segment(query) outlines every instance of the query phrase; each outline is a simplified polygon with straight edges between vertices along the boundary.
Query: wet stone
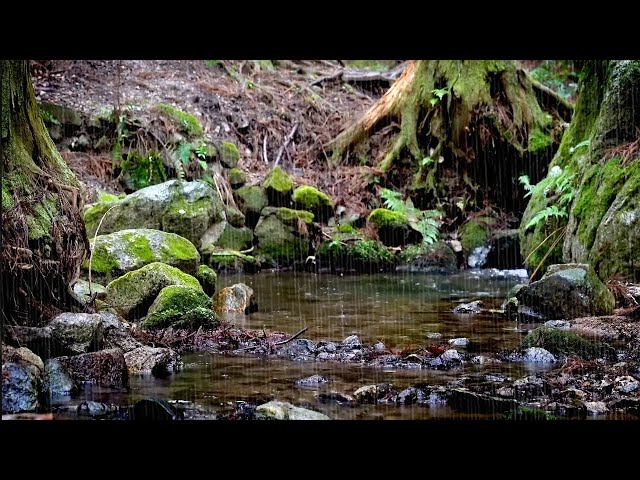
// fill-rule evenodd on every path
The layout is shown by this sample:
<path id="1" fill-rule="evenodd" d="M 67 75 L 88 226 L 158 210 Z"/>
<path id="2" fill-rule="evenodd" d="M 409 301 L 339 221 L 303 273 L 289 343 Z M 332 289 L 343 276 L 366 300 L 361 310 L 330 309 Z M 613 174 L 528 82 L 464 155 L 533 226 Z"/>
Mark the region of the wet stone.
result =
<path id="1" fill-rule="evenodd" d="M 544 327 L 563 329 L 569 329 L 570 327 L 570 322 L 569 322 L 565 320 L 549 320 L 544 323 Z"/>
<path id="2" fill-rule="evenodd" d="M 427 399 L 427 395 L 424 390 L 413 387 L 409 387 L 398 394 L 395 399 L 395 403 L 406 405 L 410 405 L 418 403 L 426 403 Z"/>
<path id="3" fill-rule="evenodd" d="M 630 376 L 618 376 L 614 382 L 615 386 L 614 388 L 615 390 L 625 394 L 629 394 L 638 390 L 640 386 L 640 382 L 634 378 Z"/>
<path id="4" fill-rule="evenodd" d="M 385 351 L 386 349 L 386 347 L 384 343 L 382 342 L 377 342 L 373 345 L 373 349 L 376 351 Z"/>
<path id="5" fill-rule="evenodd" d="M 342 343 L 345 347 L 353 349 L 358 349 L 362 347 L 362 343 L 357 335 L 351 335 L 344 339 Z"/>
<path id="6" fill-rule="evenodd" d="M 588 415 L 591 415 L 595 416 L 604 414 L 609 411 L 607 407 L 605 402 L 599 401 L 593 402 L 584 402 L 584 406 L 586 410 Z"/>
<path id="7" fill-rule="evenodd" d="M 118 409 L 115 405 L 100 402 L 92 401 L 86 401 L 77 406 L 77 410 L 78 416 L 89 417 L 94 419 L 109 418 L 113 416 L 117 413 Z"/>
<path id="8" fill-rule="evenodd" d="M 326 378 L 320 375 L 315 374 L 309 377 L 301 379 L 295 381 L 295 384 L 299 386 L 315 386 L 329 382 Z"/>
<path id="9" fill-rule="evenodd" d="M 139 401 L 134 405 L 129 417 L 131 420 L 146 421 L 167 421 L 184 420 L 184 415 L 182 409 L 163 400 L 154 398 L 147 398 Z"/>
<path id="10" fill-rule="evenodd" d="M 498 396 L 508 398 L 513 398 L 514 396 L 514 389 L 509 387 L 502 387 L 497 390 L 496 393 Z"/>
<path id="11" fill-rule="evenodd" d="M 477 314 L 482 312 L 482 307 L 483 303 L 480 299 L 472 302 L 467 303 L 463 303 L 453 308 L 453 313 L 470 314 Z"/>
<path id="12" fill-rule="evenodd" d="M 425 338 L 432 339 L 439 339 L 443 337 L 443 334 L 436 332 L 429 332 L 425 333 Z"/>
<path id="13" fill-rule="evenodd" d="M 332 391 L 332 392 L 318 394 L 317 399 L 324 403 L 335 403 L 341 405 L 351 405 L 356 403 L 353 397 L 348 395 L 343 394 L 339 392 Z"/>
<path id="14" fill-rule="evenodd" d="M 391 385 L 387 383 L 375 385 L 367 385 L 359 388 L 355 391 L 353 395 L 358 403 L 369 404 L 377 403 L 382 397 L 391 391 Z"/>
<path id="15" fill-rule="evenodd" d="M 457 347 L 467 347 L 469 343 L 469 339 L 468 338 L 460 337 L 462 338 L 457 338 L 451 339 L 447 342 L 451 345 Z"/>

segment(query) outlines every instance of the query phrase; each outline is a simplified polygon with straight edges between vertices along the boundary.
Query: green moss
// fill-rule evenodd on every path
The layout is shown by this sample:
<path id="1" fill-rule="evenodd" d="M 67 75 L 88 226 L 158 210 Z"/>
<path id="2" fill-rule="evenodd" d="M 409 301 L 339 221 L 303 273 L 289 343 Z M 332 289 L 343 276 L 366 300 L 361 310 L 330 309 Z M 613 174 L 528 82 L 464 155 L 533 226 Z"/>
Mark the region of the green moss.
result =
<path id="1" fill-rule="evenodd" d="M 281 194 L 286 194 L 292 190 L 293 190 L 294 184 L 293 180 L 290 175 L 285 172 L 280 166 L 276 166 L 268 173 L 262 185 L 266 189 L 272 189 Z"/>
<path id="2" fill-rule="evenodd" d="M 126 195 L 125 194 L 119 195 L 114 195 L 107 192 L 101 191 L 98 195 L 97 201 L 100 202 L 112 202 L 117 201 L 126 197 Z"/>
<path id="3" fill-rule="evenodd" d="M 403 213 L 397 212 L 382 208 L 377 208 L 370 213 L 368 219 L 376 228 L 403 228 L 408 226 L 408 219 Z"/>
<path id="4" fill-rule="evenodd" d="M 235 194 L 241 209 L 245 213 L 248 211 L 258 213 L 267 205 L 267 198 L 263 189 L 258 186 L 244 186 L 235 191 Z"/>
<path id="5" fill-rule="evenodd" d="M 197 271 L 195 276 L 199 281 L 204 291 L 208 295 L 213 295 L 216 289 L 217 283 L 217 274 L 215 270 L 210 267 L 206 265 L 200 265 Z"/>
<path id="6" fill-rule="evenodd" d="M 203 128 L 199 121 L 195 116 L 169 104 L 159 104 L 154 107 L 159 111 L 163 113 L 187 134 L 193 137 L 202 136 L 204 132 Z"/>
<path id="7" fill-rule="evenodd" d="M 356 242 L 350 250 L 349 253 L 353 258 L 356 261 L 364 263 L 381 264 L 389 264 L 394 262 L 394 256 L 382 243 L 376 240 L 361 240 L 363 241 Z"/>
<path id="8" fill-rule="evenodd" d="M 532 153 L 543 150 L 552 145 L 553 141 L 551 136 L 540 129 L 536 127 L 531 132 L 529 136 L 528 143 L 528 151 Z"/>
<path id="9" fill-rule="evenodd" d="M 570 331 L 554 328 L 540 327 L 530 331 L 525 337 L 522 342 L 522 348 L 537 347 L 543 348 L 554 354 L 560 354 L 570 356 L 578 356 L 587 359 L 592 359 L 602 355 L 603 351 L 601 347 L 596 344 L 585 339 Z"/>
<path id="10" fill-rule="evenodd" d="M 14 206 L 14 202 L 13 197 L 11 193 L 5 184 L 3 182 L 2 187 L 2 206 L 3 210 L 6 210 L 11 208 Z"/>
<path id="11" fill-rule="evenodd" d="M 356 229 L 350 224 L 346 224 L 344 225 L 339 225 L 337 228 L 337 232 L 342 233 L 350 233 L 355 234 L 357 233 L 357 229 Z"/>
<path id="12" fill-rule="evenodd" d="M 597 231 L 602 219 L 615 199 L 618 193 L 624 184 L 624 170 L 620 165 L 619 159 L 615 158 L 610 160 L 604 165 L 592 165 L 585 173 L 572 212 L 578 224 L 576 234 L 583 248 L 588 250 L 592 247 Z"/>
<path id="13" fill-rule="evenodd" d="M 95 232 L 98 225 L 101 219 L 104 215 L 109 209 L 112 205 L 108 203 L 98 203 L 86 205 L 82 213 L 83 219 L 88 233 L 89 232 Z"/>
<path id="14" fill-rule="evenodd" d="M 495 219 L 488 217 L 479 217 L 467 221 L 460 229 L 460 239 L 464 253 L 470 253 L 475 248 L 487 245 L 490 234 L 490 226 L 495 223 Z"/>
<path id="15" fill-rule="evenodd" d="M 202 290 L 183 286 L 171 285 L 162 289 L 149 309 L 148 314 L 145 319 L 140 325 L 144 328 L 161 328 L 170 326 L 179 327 L 191 326 L 193 324 L 201 324 L 202 320 L 211 321 L 216 317 L 207 313 L 208 310 L 213 313 L 211 309 L 212 305 L 211 300 Z"/>
<path id="16" fill-rule="evenodd" d="M 232 168 L 227 172 L 227 177 L 229 182 L 232 187 L 244 185 L 247 181 L 247 177 L 246 173 L 241 170 L 237 168 Z"/>
<path id="17" fill-rule="evenodd" d="M 310 209 L 327 206 L 331 208 L 332 203 L 328 196 L 311 186 L 302 186 L 295 189 L 293 193 L 292 198 L 295 202 L 301 205 L 305 208 Z"/>
<path id="18" fill-rule="evenodd" d="M 283 207 L 276 210 L 276 217 L 286 223 L 290 224 L 295 221 L 299 219 L 303 221 L 307 224 L 313 224 L 314 214 L 307 211 L 290 209 L 290 208 Z"/>
<path id="19" fill-rule="evenodd" d="M 194 202 L 190 202 L 185 197 L 181 197 L 172 201 L 162 217 L 162 230 L 173 232 L 186 238 L 191 238 L 195 231 L 199 231 L 204 232 L 207 228 L 210 216 L 210 211 L 212 207 L 210 199 L 205 197 L 200 198 Z"/>
<path id="20" fill-rule="evenodd" d="M 244 214 L 239 210 L 231 206 L 227 206 L 226 210 L 226 218 L 230 225 L 235 226 L 233 227 L 241 228 L 245 226 L 245 222 L 246 218 Z"/>
<path id="21" fill-rule="evenodd" d="M 47 193 L 41 203 L 33 204 L 32 213 L 26 215 L 26 221 L 29 233 L 28 234 L 29 239 L 33 240 L 37 240 L 48 236 L 49 238 L 53 220 L 58 214 L 56 198 L 52 193 Z"/>
<path id="22" fill-rule="evenodd" d="M 225 249 L 236 250 L 244 250 L 251 247 L 253 240 L 253 231 L 245 227 L 241 228 L 236 228 L 229 224 L 227 224 L 222 234 L 215 245 Z"/>
<path id="23" fill-rule="evenodd" d="M 220 150 L 220 160 L 226 165 L 231 168 L 236 166 L 240 157 L 239 152 L 237 148 L 233 143 L 225 141 L 221 143 Z"/>
<path id="24" fill-rule="evenodd" d="M 295 257 L 301 257 L 307 254 L 309 240 L 306 238 L 302 238 L 295 234 L 295 227 L 286 224 L 276 215 L 262 216 L 254 232 L 257 240 L 258 247 L 256 253 L 261 262 L 272 263 L 281 259 L 289 260 Z M 290 218 L 297 221 L 298 215 L 292 214 Z M 297 212 L 292 209 L 291 212 Z"/>

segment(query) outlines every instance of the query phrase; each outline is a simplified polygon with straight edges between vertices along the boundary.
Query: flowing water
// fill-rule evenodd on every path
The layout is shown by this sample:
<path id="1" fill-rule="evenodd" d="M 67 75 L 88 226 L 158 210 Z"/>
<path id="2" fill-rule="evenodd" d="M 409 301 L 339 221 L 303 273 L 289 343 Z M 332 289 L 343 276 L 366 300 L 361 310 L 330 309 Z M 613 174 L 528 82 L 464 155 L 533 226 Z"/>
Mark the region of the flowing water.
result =
<path id="1" fill-rule="evenodd" d="M 254 275 L 220 275 L 218 288 L 243 281 L 254 289 L 260 311 L 234 319 L 240 327 L 283 331 L 292 334 L 308 326 L 302 337 L 316 341 L 325 340 L 340 341 L 350 335 L 357 334 L 363 343 L 380 341 L 393 350 L 443 343 L 452 338 L 466 337 L 471 341 L 466 351 L 476 354 L 488 354 L 517 347 L 526 331 L 533 327 L 506 320 L 501 314 L 488 312 L 475 315 L 454 314 L 451 309 L 461 302 L 482 300 L 486 309 L 499 308 L 509 289 L 524 279 L 516 271 L 476 270 L 448 276 L 408 273 L 339 276 L 326 274 L 262 272 Z M 107 393 L 88 388 L 72 404 L 90 400 L 126 405 L 149 395 L 172 401 L 190 401 L 211 412 L 230 412 L 238 401 L 261 403 L 274 399 L 323 412 L 333 419 L 377 419 L 486 418 L 480 415 L 463 415 L 445 406 L 411 406 L 369 405 L 349 406 L 332 402 L 324 403 L 319 394 L 333 392 L 350 395 L 361 386 L 390 381 L 398 390 L 416 384 L 438 385 L 478 373 L 499 373 L 516 379 L 542 367 L 512 363 L 481 365 L 466 363 L 460 368 L 449 370 L 372 368 L 359 365 L 307 361 L 297 362 L 279 358 L 266 358 L 253 355 L 217 355 L 206 353 L 183 354 L 184 369 L 165 379 L 156 379 L 150 376 L 134 376 L 130 378 L 131 391 L 125 394 Z M 330 382 L 313 388 L 300 388 L 293 382 L 314 374 L 323 375 Z M 442 339 L 428 339 L 427 333 L 441 333 Z"/>

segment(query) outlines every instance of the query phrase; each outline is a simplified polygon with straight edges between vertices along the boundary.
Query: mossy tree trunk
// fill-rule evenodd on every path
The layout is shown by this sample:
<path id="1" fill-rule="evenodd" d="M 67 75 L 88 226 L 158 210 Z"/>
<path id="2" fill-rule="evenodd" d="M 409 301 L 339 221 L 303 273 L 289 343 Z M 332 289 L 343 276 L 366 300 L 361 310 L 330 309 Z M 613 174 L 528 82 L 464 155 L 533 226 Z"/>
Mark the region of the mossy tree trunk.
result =
<path id="1" fill-rule="evenodd" d="M 634 282 L 640 279 L 640 61 L 589 61 L 583 66 L 574 117 L 550 166 L 550 172 L 535 190 L 524 214 L 520 231 L 522 253 L 527 259 L 527 268 L 543 273 L 549 263 L 578 262 L 590 263 L 604 282 L 616 274 Z M 558 185 L 558 176 L 570 179 L 573 195 L 571 203 L 563 206 L 553 188 Z M 560 206 L 564 216 L 552 217 L 529 228 L 525 228 L 535 215 L 555 205 Z"/>
<path id="2" fill-rule="evenodd" d="M 84 309 L 70 292 L 70 286 L 77 280 L 88 243 L 84 225 L 79 212 L 80 184 L 57 151 L 43 123 L 32 85 L 27 61 L 4 61 L 0 61 L 2 95 L 1 144 L 0 149 L 2 164 L 2 298 L 3 326 L 14 323 L 29 325 L 42 324 L 61 310 Z"/>
<path id="3" fill-rule="evenodd" d="M 357 150 L 360 156 L 368 156 L 361 150 L 367 139 L 395 120 L 400 124 L 377 160 L 378 169 L 389 178 L 403 165 L 412 176 L 411 187 L 429 192 L 436 204 L 451 200 L 462 189 L 473 190 L 463 202 L 472 209 L 480 206 L 480 202 L 468 199 L 486 196 L 503 208 L 521 213 L 525 205 L 520 199 L 523 193 L 517 182 L 517 176 L 527 174 L 535 178 L 542 175 L 559 142 L 563 123 L 570 119 L 572 108 L 567 102 L 534 80 L 513 61 L 475 60 L 421 60 L 409 62 L 404 72 L 382 98 L 357 121 L 327 145 L 334 162 L 346 159 Z"/>

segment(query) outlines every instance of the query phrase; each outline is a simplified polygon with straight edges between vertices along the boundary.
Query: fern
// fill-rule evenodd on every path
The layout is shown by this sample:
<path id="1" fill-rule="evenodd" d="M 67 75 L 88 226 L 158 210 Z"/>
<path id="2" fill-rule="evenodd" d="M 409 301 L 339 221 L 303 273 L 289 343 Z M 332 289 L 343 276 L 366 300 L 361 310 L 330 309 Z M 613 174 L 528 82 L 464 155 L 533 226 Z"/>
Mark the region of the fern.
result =
<path id="1" fill-rule="evenodd" d="M 191 156 L 191 149 L 188 143 L 180 143 L 177 148 L 177 154 L 179 159 L 182 163 L 185 166 L 189 164 Z"/>
<path id="2" fill-rule="evenodd" d="M 528 197 L 529 196 L 533 193 L 534 185 L 531 185 L 530 180 L 528 175 L 523 175 L 518 178 L 518 179 L 527 193 L 526 193 L 524 198 Z"/>
<path id="3" fill-rule="evenodd" d="M 551 217 L 562 218 L 568 215 L 566 208 L 561 208 L 556 205 L 552 205 L 547 207 L 539 212 L 529 221 L 525 227 L 525 231 L 535 226 L 542 221 L 544 221 Z"/>
<path id="4" fill-rule="evenodd" d="M 419 232 L 422 236 L 423 245 L 429 245 L 438 240 L 440 225 L 436 219 L 442 214 L 437 210 L 429 210 L 423 211 L 415 207 L 410 197 L 403 201 L 401 193 L 389 189 L 383 188 L 380 191 L 380 196 L 385 200 L 384 205 L 390 210 L 404 214 L 407 218 L 411 228 Z"/>

